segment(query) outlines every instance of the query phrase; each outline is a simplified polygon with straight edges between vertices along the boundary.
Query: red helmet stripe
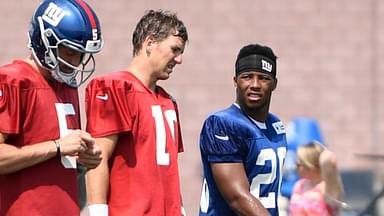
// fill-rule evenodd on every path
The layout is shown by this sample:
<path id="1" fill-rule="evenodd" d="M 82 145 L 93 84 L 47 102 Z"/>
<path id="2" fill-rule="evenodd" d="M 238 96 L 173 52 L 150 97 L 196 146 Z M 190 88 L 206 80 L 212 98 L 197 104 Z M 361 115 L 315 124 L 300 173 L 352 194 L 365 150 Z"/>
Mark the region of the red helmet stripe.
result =
<path id="1" fill-rule="evenodd" d="M 76 0 L 77 3 L 79 3 L 79 5 L 83 8 L 87 15 L 91 24 L 92 29 L 96 29 L 97 28 L 96 23 L 95 17 L 94 16 L 90 8 L 89 7 L 84 1 L 80 0 Z"/>

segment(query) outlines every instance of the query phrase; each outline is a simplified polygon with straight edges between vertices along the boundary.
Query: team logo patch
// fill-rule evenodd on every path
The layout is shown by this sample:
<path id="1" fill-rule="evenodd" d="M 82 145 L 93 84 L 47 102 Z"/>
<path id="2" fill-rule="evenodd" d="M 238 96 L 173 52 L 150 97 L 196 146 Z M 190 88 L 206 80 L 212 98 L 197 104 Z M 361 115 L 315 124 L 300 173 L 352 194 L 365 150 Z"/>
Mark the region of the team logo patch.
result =
<path id="1" fill-rule="evenodd" d="M 272 64 L 265 60 L 261 60 L 262 68 L 262 69 L 267 71 L 270 72 L 271 72 L 273 67 Z"/>
<path id="2" fill-rule="evenodd" d="M 66 11 L 59 7 L 55 4 L 51 2 L 48 7 L 45 11 L 43 16 L 42 17 L 43 20 L 56 27 L 64 17 L 64 16 L 68 15 Z"/>
<path id="3" fill-rule="evenodd" d="M 284 134 L 286 132 L 285 129 L 285 128 L 282 122 L 280 121 L 278 122 L 276 122 L 272 124 L 272 125 L 275 130 L 277 134 Z"/>

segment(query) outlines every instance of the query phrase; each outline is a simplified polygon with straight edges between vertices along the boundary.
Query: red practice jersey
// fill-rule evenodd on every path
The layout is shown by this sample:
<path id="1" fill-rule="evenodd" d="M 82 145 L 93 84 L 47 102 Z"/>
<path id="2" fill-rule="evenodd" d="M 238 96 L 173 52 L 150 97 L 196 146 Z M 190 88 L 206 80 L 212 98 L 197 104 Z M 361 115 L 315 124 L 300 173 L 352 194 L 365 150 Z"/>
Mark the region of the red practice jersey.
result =
<path id="1" fill-rule="evenodd" d="M 0 132 L 8 135 L 6 143 L 19 148 L 25 146 L 45 141 L 57 139 L 72 129 L 80 129 L 79 104 L 77 90 L 60 83 L 49 85 L 42 75 L 26 62 L 17 59 L 11 64 L 0 67 Z M 65 169 L 56 157 L 43 162 L 10 174 L 0 175 L 0 215 L 15 216 L 23 215 L 44 216 L 58 216 L 79 215 L 77 180 L 77 173 L 75 169 Z"/>
<path id="2" fill-rule="evenodd" d="M 87 130 L 93 137 L 102 137 L 119 133 L 119 138 L 112 156 L 109 161 L 110 171 L 110 185 L 108 201 L 110 215 L 147 215 L 166 216 L 180 215 L 181 200 L 178 167 L 178 152 L 183 152 L 177 108 L 175 102 L 162 88 L 157 86 L 155 93 L 142 84 L 134 75 L 126 71 L 111 74 L 92 80 L 86 90 Z"/>

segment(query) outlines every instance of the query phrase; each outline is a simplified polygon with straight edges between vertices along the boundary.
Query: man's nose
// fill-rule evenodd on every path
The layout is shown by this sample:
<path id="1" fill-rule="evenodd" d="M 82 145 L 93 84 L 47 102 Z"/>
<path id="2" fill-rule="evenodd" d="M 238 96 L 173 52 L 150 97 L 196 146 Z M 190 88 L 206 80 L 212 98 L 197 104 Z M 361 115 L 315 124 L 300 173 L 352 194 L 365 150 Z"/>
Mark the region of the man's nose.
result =
<path id="1" fill-rule="evenodd" d="M 175 56 L 174 60 L 177 64 L 181 64 L 182 62 L 182 54 L 178 54 L 180 55 Z"/>
<path id="2" fill-rule="evenodd" d="M 256 76 L 254 76 L 251 81 L 251 87 L 256 87 L 254 88 L 260 87 L 260 79 Z"/>

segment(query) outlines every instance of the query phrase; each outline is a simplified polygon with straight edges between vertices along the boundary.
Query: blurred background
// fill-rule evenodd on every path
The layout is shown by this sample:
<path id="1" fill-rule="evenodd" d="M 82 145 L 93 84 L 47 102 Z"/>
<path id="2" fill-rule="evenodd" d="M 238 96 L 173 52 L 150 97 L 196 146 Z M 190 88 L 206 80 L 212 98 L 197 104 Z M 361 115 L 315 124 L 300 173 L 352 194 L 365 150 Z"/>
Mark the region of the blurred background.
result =
<path id="1" fill-rule="evenodd" d="M 105 1 L 88 0 L 97 13 L 101 22 L 105 43 L 103 51 L 96 56 L 97 75 L 126 68 L 132 56 L 131 34 L 138 20 L 147 9 L 161 9 L 175 11 L 187 26 L 190 40 L 186 48 L 182 65 L 177 66 L 170 79 L 158 83 L 167 89 L 178 101 L 181 117 L 185 151 L 180 158 L 182 190 L 186 209 L 189 215 L 196 215 L 199 207 L 202 172 L 198 144 L 199 134 L 203 120 L 209 113 L 228 106 L 234 101 L 235 93 L 232 79 L 234 72 L 234 62 L 239 49 L 244 45 L 251 43 L 261 43 L 273 48 L 278 57 L 278 75 L 279 83 L 272 100 L 271 111 L 279 116 L 288 125 L 298 118 L 312 119 L 320 130 L 323 141 L 337 156 L 346 192 L 346 202 L 353 208 L 351 212 L 361 212 L 369 208 L 368 215 L 384 215 L 383 201 L 373 202 L 384 186 L 384 94 L 384 21 L 384 2 L 379 0 L 337 0 L 333 1 L 299 0 L 286 1 L 282 0 L 243 0 L 239 1 L 227 0 L 214 1 L 206 0 L 129 0 L 113 0 Z M 14 58 L 25 58 L 29 53 L 27 46 L 27 34 L 30 18 L 40 0 L 0 1 L 0 23 L 2 27 L 0 38 L 0 64 L 10 63 Z M 85 85 L 80 88 L 82 100 Z"/>

